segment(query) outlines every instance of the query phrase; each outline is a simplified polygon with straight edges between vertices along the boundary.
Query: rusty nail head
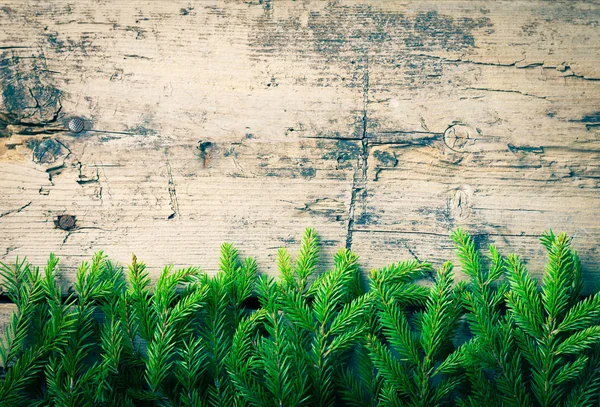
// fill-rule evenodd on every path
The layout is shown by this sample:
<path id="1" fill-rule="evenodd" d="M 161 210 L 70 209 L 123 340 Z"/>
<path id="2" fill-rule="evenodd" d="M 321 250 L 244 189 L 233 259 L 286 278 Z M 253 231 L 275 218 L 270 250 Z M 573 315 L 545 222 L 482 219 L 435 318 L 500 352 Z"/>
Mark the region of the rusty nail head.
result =
<path id="1" fill-rule="evenodd" d="M 56 223 L 59 228 L 63 230 L 67 230 L 67 231 L 72 229 L 75 228 L 76 224 L 76 220 L 75 216 L 71 215 L 60 215 L 57 219 Z"/>

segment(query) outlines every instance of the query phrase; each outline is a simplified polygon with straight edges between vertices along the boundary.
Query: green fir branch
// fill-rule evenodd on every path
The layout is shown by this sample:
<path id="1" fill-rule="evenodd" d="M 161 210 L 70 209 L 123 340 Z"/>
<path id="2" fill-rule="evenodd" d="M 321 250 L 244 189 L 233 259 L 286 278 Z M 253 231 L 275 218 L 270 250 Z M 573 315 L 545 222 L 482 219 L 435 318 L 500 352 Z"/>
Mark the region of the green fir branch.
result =
<path id="1" fill-rule="evenodd" d="M 319 270 L 319 239 L 314 229 L 305 229 L 295 261 L 286 248 L 277 250 L 278 278 L 260 274 L 257 262 L 251 258 L 241 259 L 237 248 L 228 243 L 222 245 L 218 272 L 212 277 L 193 267 L 177 269 L 167 265 L 153 284 L 145 265 L 134 256 L 126 272 L 100 252 L 77 268 L 72 292 L 63 292 L 57 258 L 51 254 L 43 272 L 21 258 L 10 264 L 0 263 L 0 288 L 15 305 L 0 341 L 0 406 L 241 406 L 436 406 L 593 407 L 600 403 L 600 296 L 597 292 L 580 299 L 583 283 L 581 262 L 567 235 L 545 232 L 539 241 L 549 254 L 539 285 L 520 258 L 512 253 L 504 258 L 492 244 L 484 257 L 468 232 L 458 229 L 451 236 L 465 281 L 454 282 L 453 265 L 447 261 L 435 274 L 431 264 L 412 260 L 400 261 L 372 271 L 365 287 L 357 255 L 343 248 L 335 254 L 331 270 Z M 258 309 L 248 309 L 254 295 L 258 300 Z"/>

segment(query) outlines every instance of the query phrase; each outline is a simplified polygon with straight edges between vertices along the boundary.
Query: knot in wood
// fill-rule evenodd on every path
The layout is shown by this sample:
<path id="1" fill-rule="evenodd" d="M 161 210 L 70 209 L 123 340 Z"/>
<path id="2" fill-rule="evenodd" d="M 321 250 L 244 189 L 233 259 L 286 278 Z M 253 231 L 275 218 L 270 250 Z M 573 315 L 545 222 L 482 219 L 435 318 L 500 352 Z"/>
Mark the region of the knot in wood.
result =
<path id="1" fill-rule="evenodd" d="M 458 152 L 463 152 L 466 148 L 474 143 L 474 132 L 476 135 L 477 131 L 471 127 L 465 124 L 457 123 L 449 126 L 444 133 L 444 137 L 443 135 L 445 145 L 452 150 Z"/>
<path id="2" fill-rule="evenodd" d="M 61 143 L 54 139 L 36 140 L 34 139 L 27 143 L 27 146 L 33 149 L 33 161 L 40 164 L 53 164 L 61 158 L 65 158 L 67 154 L 66 150 Z"/>
<path id="3" fill-rule="evenodd" d="M 208 164 L 210 156 L 213 151 L 215 146 L 213 142 L 207 141 L 200 141 L 197 147 L 199 151 L 199 156 L 202 160 L 203 162 L 203 166 L 206 168 Z"/>
<path id="4" fill-rule="evenodd" d="M 213 149 L 213 143 L 209 141 L 202 141 L 198 143 L 198 149 L 200 153 L 201 157 L 211 153 Z"/>

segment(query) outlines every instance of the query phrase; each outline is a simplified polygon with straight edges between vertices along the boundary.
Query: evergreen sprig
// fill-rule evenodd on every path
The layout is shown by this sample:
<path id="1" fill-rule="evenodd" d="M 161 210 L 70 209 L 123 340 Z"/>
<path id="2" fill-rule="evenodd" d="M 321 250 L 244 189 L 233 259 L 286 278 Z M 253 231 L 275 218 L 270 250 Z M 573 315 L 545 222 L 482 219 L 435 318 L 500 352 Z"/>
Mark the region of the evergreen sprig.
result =
<path id="1" fill-rule="evenodd" d="M 420 265 L 412 262 L 393 269 L 396 278 L 385 278 L 385 273 L 374 272 L 371 276 L 371 286 L 377 298 L 376 305 L 381 334 L 369 336 L 369 342 L 372 360 L 383 380 L 383 385 L 378 396 L 381 405 L 432 406 L 447 402 L 450 394 L 459 384 L 458 377 L 447 374 L 455 371 L 461 356 L 461 349 L 454 349 L 452 343 L 461 309 L 460 289 L 453 286 L 452 264 L 446 263 L 438 270 L 436 282 L 426 297 L 423 310 L 416 312 L 414 320 L 409 319 L 406 308 L 396 300 L 397 289 L 394 280 L 419 276 L 415 270 L 426 271 L 430 266 L 426 264 Z M 391 289 L 387 288 L 390 281 Z"/>
<path id="2" fill-rule="evenodd" d="M 305 230 L 296 259 L 284 248 L 277 250 L 278 278 L 259 274 L 257 263 L 251 258 L 242 259 L 233 244 L 222 244 L 218 272 L 210 277 L 194 267 L 177 269 L 167 265 L 154 282 L 144 263 L 134 256 L 126 271 L 100 252 L 77 269 L 72 291 L 66 292 L 59 282 L 58 258 L 51 254 L 43 271 L 20 258 L 12 264 L 0 264 L 0 286 L 15 307 L 0 341 L 0 406 L 340 406 L 532 406 L 591 407 L 600 404 L 600 292 L 582 299 L 583 275 L 581 262 L 567 235 L 545 232 L 540 239 L 549 256 L 540 283 L 530 273 L 518 255 L 501 256 L 493 245 L 484 257 L 469 234 L 459 229 L 452 234 L 465 282 L 455 282 L 452 263 L 446 262 L 438 269 L 431 284 L 432 265 L 414 260 L 402 261 L 371 271 L 365 286 L 357 254 L 342 248 L 335 254 L 332 269 L 320 272 L 319 239 L 314 229 Z M 258 309 L 249 309 L 253 296 L 258 300 Z"/>
<path id="3" fill-rule="evenodd" d="M 514 406 L 590 406 L 599 399 L 587 390 L 600 388 L 596 355 L 600 344 L 600 311 L 598 307 L 598 294 L 579 301 L 582 285 L 582 272 L 578 254 L 571 248 L 570 241 L 565 234 L 556 235 L 551 231 L 542 234 L 541 243 L 549 253 L 541 287 L 530 275 L 520 258 L 512 254 L 505 259 L 501 258 L 494 247 L 490 246 L 490 269 L 485 272 L 471 238 L 467 233 L 457 230 L 453 236 L 463 268 L 472 279 L 464 296 L 468 311 L 467 315 L 474 338 L 467 347 L 469 351 L 465 363 L 472 384 L 472 394 L 466 398 L 465 405 L 480 405 L 484 403 Z M 499 263 L 503 265 L 508 284 L 500 282 Z M 585 388 L 575 384 L 586 383 Z"/>
<path id="4" fill-rule="evenodd" d="M 52 353 L 61 351 L 75 332 L 78 321 L 70 300 L 63 302 L 62 291 L 56 281 L 58 258 L 51 254 L 45 268 L 43 278 L 37 269 L 30 274 L 26 271 L 21 274 L 18 270 L 26 270 L 29 266 L 17 261 L 13 270 L 16 277 L 13 282 L 27 284 L 27 278 L 34 285 L 41 284 L 44 294 L 44 300 L 31 304 L 31 311 L 32 319 L 27 334 L 20 334 L 16 337 L 27 337 L 20 342 L 19 356 L 13 360 L 8 360 L 12 365 L 8 366 L 5 377 L 0 387 L 0 405 L 10 406 L 39 405 L 44 401 L 40 391 L 26 392 L 29 387 L 36 388 L 35 383 L 41 384 L 40 376 L 44 370 L 44 366 L 48 364 L 48 359 L 52 357 Z M 9 290 L 14 289 L 21 290 L 21 286 L 8 283 Z M 3 269 L 10 269 L 10 267 L 3 265 Z M 12 295 L 16 296 L 16 291 Z M 21 276 L 25 277 L 22 281 Z"/>
<path id="5" fill-rule="evenodd" d="M 230 371 L 237 389 L 247 404 L 264 406 L 281 405 L 332 405 L 336 400 L 336 365 L 343 363 L 348 351 L 360 340 L 366 331 L 366 317 L 370 296 L 357 294 L 359 278 L 358 256 L 342 248 L 334 257 L 334 268 L 318 276 L 314 275 L 318 261 L 318 241 L 314 230 L 306 229 L 296 262 L 293 266 L 290 254 L 284 249 L 278 250 L 278 265 L 281 277 L 279 281 L 266 277 L 260 279 L 256 289 L 261 307 L 259 311 L 242 322 L 234 340 L 235 355 L 230 359 Z M 248 362 L 239 362 L 240 358 Z"/>

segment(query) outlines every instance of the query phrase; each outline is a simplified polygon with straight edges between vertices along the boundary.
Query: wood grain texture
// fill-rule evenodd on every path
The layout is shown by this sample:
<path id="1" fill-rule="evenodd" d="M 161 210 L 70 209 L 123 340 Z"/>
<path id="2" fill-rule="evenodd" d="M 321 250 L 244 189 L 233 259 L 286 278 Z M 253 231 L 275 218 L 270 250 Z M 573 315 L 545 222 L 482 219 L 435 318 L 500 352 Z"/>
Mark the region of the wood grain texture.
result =
<path id="1" fill-rule="evenodd" d="M 262 272 L 275 273 L 274 255 L 280 245 L 297 249 L 303 228 L 315 226 L 323 240 L 325 268 L 338 247 L 349 247 L 361 255 L 364 270 L 411 256 L 438 264 L 454 257 L 448 234 L 459 225 L 474 234 L 481 245 L 496 243 L 504 253 L 515 251 L 523 255 L 538 276 L 545 260 L 536 236 L 547 228 L 570 233 L 581 254 L 588 289 L 597 282 L 600 263 L 600 37 L 600 3 L 593 1 L 237 1 L 216 1 L 4 0 L 0 16 L 0 262 L 12 261 L 17 255 L 41 265 L 52 251 L 61 258 L 64 284 L 70 286 L 77 264 L 99 249 L 125 264 L 133 252 L 146 262 L 155 277 L 163 264 L 198 265 L 211 274 L 216 270 L 220 243 L 233 241 L 244 255 L 256 256 Z M 73 116 L 85 118 L 85 131 L 71 134 L 64 123 Z"/>

